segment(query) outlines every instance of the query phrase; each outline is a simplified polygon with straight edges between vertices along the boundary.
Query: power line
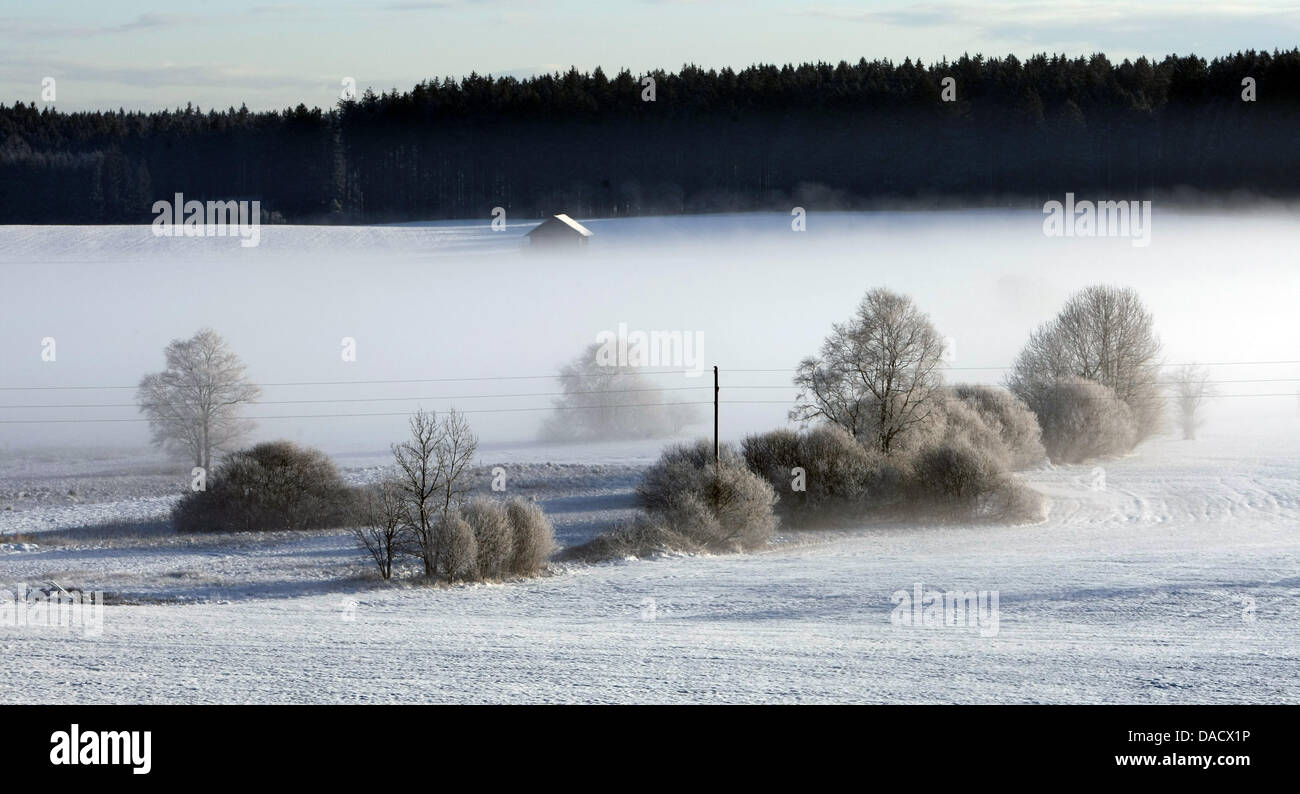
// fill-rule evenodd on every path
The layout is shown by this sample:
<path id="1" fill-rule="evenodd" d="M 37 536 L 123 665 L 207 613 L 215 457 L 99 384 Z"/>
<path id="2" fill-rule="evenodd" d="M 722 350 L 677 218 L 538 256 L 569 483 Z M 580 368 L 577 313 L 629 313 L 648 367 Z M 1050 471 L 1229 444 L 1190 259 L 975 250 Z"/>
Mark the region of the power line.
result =
<path id="1" fill-rule="evenodd" d="M 583 394 L 603 394 L 697 390 L 711 388 L 711 386 L 695 386 L 691 387 L 653 387 L 629 389 L 592 390 L 521 393 L 507 393 L 468 395 L 423 396 L 366 398 L 343 398 L 300 400 L 257 400 L 238 403 L 244 405 L 304 404 L 385 402 L 509 398 L 551 396 L 563 396 Z M 0 405 L 0 409 L 83 408 L 139 408 L 138 403 L 99 403 L 95 404 L 56 404 Z M 185 407 L 192 403 L 149 403 L 149 407 Z M 750 388 L 768 389 L 783 388 L 793 388 L 786 386 L 759 386 Z"/>
<path id="2" fill-rule="evenodd" d="M 277 382 L 249 384 L 262 387 L 354 385 L 473 382 L 547 379 L 562 380 L 563 376 L 557 373 L 546 375 L 489 376 L 479 377 L 408 379 L 390 379 Z M 101 386 L 79 385 L 47 386 L 0 386 L 0 391 L 49 390 L 122 390 L 140 388 L 136 385 L 113 385 Z M 637 368 L 630 368 L 637 376 L 649 376 L 679 374 L 703 374 L 703 370 L 688 369 L 676 370 L 654 370 L 648 371 Z"/>
<path id="3" fill-rule="evenodd" d="M 242 405 L 277 405 L 425 401 L 564 396 L 590 394 L 652 393 L 708 389 L 713 387 L 705 385 L 686 387 L 653 387 L 630 389 L 590 390 L 549 392 L 477 394 L 463 395 L 312 399 L 294 400 L 258 400 L 240 403 Z M 139 408 L 139 403 L 78 403 L 74 404 L 34 404 L 0 405 L 0 410 L 17 409 Z M 1269 383 L 1300 382 L 1300 378 L 1277 378 L 1273 379 L 1246 379 L 1167 381 L 1170 385 L 1190 384 L 1195 385 L 1215 385 L 1237 383 Z M 799 387 L 792 385 L 728 385 L 729 390 L 794 390 Z M 149 407 L 185 407 L 191 403 L 149 403 Z"/>
<path id="4" fill-rule="evenodd" d="M 523 412 L 561 410 L 601 410 L 663 406 L 688 405 L 711 405 L 712 401 L 687 401 L 679 402 L 639 403 L 593 406 L 554 406 L 494 409 L 473 409 L 456 412 L 467 414 Z M 257 420 L 364 417 L 377 417 L 410 416 L 410 412 L 378 412 L 376 413 L 347 413 L 253 416 L 240 418 Z M 131 418 L 58 419 L 26 420 L 0 420 L 0 424 L 96 423 L 129 423 L 148 422 L 147 418 Z"/>
<path id="5" fill-rule="evenodd" d="M 1282 393 L 1250 393 L 1205 395 L 1204 399 L 1213 399 L 1247 397 L 1286 397 L 1295 398 L 1299 394 L 1290 392 Z M 723 403 L 742 404 L 776 404 L 789 405 L 791 401 L 769 400 L 730 400 Z M 1118 396 L 1095 396 L 1091 397 L 1079 397 L 1070 399 L 1085 400 L 1112 400 L 1124 402 L 1124 399 Z M 945 397 L 943 401 L 952 402 L 963 402 L 962 398 L 956 397 Z"/>
<path id="6" fill-rule="evenodd" d="M 585 406 L 562 406 L 558 405 L 535 407 L 457 410 L 459 413 L 470 414 L 529 412 L 559 410 L 600 410 L 685 405 L 711 405 L 713 401 L 681 401 Z M 375 412 L 371 413 L 345 413 L 251 416 L 242 418 L 257 420 L 367 417 L 410 416 L 410 412 Z M 147 418 L 127 418 L 0 420 L 0 424 L 53 424 L 76 423 L 129 423 L 148 422 Z M 1239 398 L 1244 397 L 1297 397 L 1295 393 L 1284 392 L 1280 393 L 1254 393 L 1207 395 L 1205 399 Z M 721 400 L 720 404 L 744 404 L 791 405 L 790 400 Z M 1081 397 L 1080 400 L 1112 400 L 1123 401 L 1120 397 Z M 943 398 L 948 401 L 961 402 L 961 398 Z"/>
<path id="7" fill-rule="evenodd" d="M 1248 365 L 1277 365 L 1300 364 L 1300 360 L 1276 360 L 1272 361 L 1231 361 L 1209 362 L 1190 362 L 1197 366 L 1225 366 Z M 989 371 L 1014 369 L 1014 365 L 1000 365 L 996 366 L 965 366 L 961 367 L 943 366 L 943 371 Z M 773 369 L 728 369 L 727 372 L 743 372 L 766 373 L 795 372 L 799 370 L 793 368 L 777 368 Z M 1188 366 L 1188 364 L 1168 363 L 1142 365 L 1153 367 L 1164 368 Z"/>
<path id="8" fill-rule="evenodd" d="M 543 375 L 525 375 L 440 378 L 300 381 L 282 382 L 269 382 L 250 384 L 261 387 L 281 387 L 437 383 L 476 382 L 549 379 L 554 380 L 564 380 L 564 376 L 557 373 Z M 50 386 L 20 385 L 16 386 L 0 386 L 0 391 L 83 390 L 116 390 L 137 389 L 139 385 L 60 385 Z M 1198 366 L 1279 365 L 1300 364 L 1299 360 L 1195 362 Z M 704 374 L 705 370 L 693 369 L 659 370 L 646 370 L 635 367 L 628 367 L 629 374 L 640 376 L 651 376 L 685 374 Z M 724 370 L 731 373 L 796 373 L 798 368 L 738 368 Z M 944 371 L 989 371 L 1014 369 L 1012 365 L 995 366 L 943 367 Z M 1150 366 L 1167 368 L 1185 366 L 1181 364 L 1156 364 Z M 1263 380 L 1255 382 L 1270 382 Z"/>

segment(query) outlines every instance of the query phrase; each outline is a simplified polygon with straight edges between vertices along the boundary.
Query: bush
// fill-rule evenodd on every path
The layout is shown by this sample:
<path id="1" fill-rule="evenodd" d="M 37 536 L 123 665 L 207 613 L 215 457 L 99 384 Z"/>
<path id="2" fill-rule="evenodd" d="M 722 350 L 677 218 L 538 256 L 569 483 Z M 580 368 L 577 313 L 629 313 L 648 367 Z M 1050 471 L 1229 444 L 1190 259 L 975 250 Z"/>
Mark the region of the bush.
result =
<path id="1" fill-rule="evenodd" d="M 651 512 L 662 512 L 671 508 L 675 499 L 697 487 L 701 470 L 713 467 L 714 455 L 712 442 L 702 438 L 693 442 L 669 445 L 661 454 L 659 460 L 648 469 L 636 489 L 641 506 Z M 726 465 L 735 465 L 738 456 L 729 444 L 722 444 L 719 451 L 720 460 Z"/>
<path id="2" fill-rule="evenodd" d="M 999 488 L 1007 479 L 1004 467 L 995 455 L 986 449 L 978 449 L 963 441 L 945 443 L 923 450 L 914 460 L 908 489 L 922 500 L 934 500 L 957 504 L 968 503 Z"/>
<path id="3" fill-rule="evenodd" d="M 1077 463 L 1101 457 L 1122 455 L 1132 450 L 1140 438 L 1132 411 L 1126 403 L 1118 398 L 1113 390 L 1096 382 L 1078 378 L 1064 378 L 1033 391 L 1031 406 L 1037 415 L 1042 431 L 1042 442 L 1051 461 L 1058 463 Z"/>
<path id="4" fill-rule="evenodd" d="M 178 532 L 252 531 L 261 530 L 306 530 L 349 525 L 356 517 L 358 495 L 343 482 L 331 460 L 323 452 L 286 441 L 262 443 L 229 455 L 211 475 L 207 490 L 186 494 L 172 511 L 172 520 Z"/>
<path id="5" fill-rule="evenodd" d="M 801 465 L 801 434 L 786 427 L 765 433 L 749 435 L 742 442 L 741 453 L 748 468 L 774 486 L 778 493 L 784 493 L 780 483 L 789 484 L 791 477 L 791 468 Z"/>
<path id="6" fill-rule="evenodd" d="M 442 541 L 456 546 L 444 573 L 453 580 L 500 580 L 513 576 L 534 576 L 544 570 L 547 560 L 554 549 L 554 527 L 537 504 L 516 497 L 506 502 L 482 498 L 473 499 L 450 515 L 448 533 Z M 465 555 L 472 555 L 472 562 L 464 559 Z"/>
<path id="7" fill-rule="evenodd" d="M 984 385 L 957 385 L 952 388 L 953 399 L 948 405 L 949 414 L 957 405 L 965 406 L 973 410 L 987 427 L 994 432 L 1004 450 L 1007 464 L 1011 469 L 1021 469 L 1039 463 L 1047 456 L 1041 440 L 1041 432 L 1037 418 L 1023 401 L 1008 391 Z"/>
<path id="8" fill-rule="evenodd" d="M 1018 522 L 1040 520 L 1046 516 L 1046 501 L 1043 496 L 1017 481 L 1007 470 L 997 452 L 974 447 L 963 441 L 951 441 L 923 450 L 914 461 L 907 484 L 909 508 L 921 514 L 936 514 L 961 520 L 998 520 L 1004 522 Z"/>
<path id="9" fill-rule="evenodd" d="M 882 453 L 866 449 L 839 425 L 824 424 L 800 433 L 784 429 L 747 437 L 742 444 L 744 458 L 750 469 L 768 481 L 780 498 L 777 506 L 782 515 L 800 523 L 843 515 L 851 515 L 895 501 L 901 476 L 900 468 Z M 804 469 L 803 491 L 794 490 L 794 475 L 791 471 L 796 467 Z"/>
<path id="10" fill-rule="evenodd" d="M 801 433 L 779 430 L 746 438 L 742 446 L 747 465 L 766 479 L 781 496 L 778 508 L 784 518 L 799 526 L 812 526 L 822 522 L 885 517 L 905 519 L 941 513 L 945 518 L 999 518 L 1009 520 L 1030 519 L 1041 515 L 1045 501 L 1011 476 L 1009 461 L 1041 458 L 1036 422 L 1026 408 L 1009 396 L 979 387 L 961 387 L 962 400 L 955 396 L 908 436 L 910 442 L 923 445 L 916 449 L 899 446 L 888 455 L 866 448 L 838 426 L 824 424 Z M 805 491 L 793 491 L 791 469 L 797 466 L 805 469 Z"/>
<path id="11" fill-rule="evenodd" d="M 1049 500 L 1041 493 L 1013 479 L 1008 479 L 1006 483 L 987 497 L 983 506 L 985 515 L 1004 523 L 1027 523 L 1046 521 L 1049 511 Z"/>
<path id="12" fill-rule="evenodd" d="M 554 526 L 537 504 L 515 496 L 505 504 L 512 530 L 514 546 L 510 572 L 517 576 L 535 576 L 545 568 L 547 561 L 555 549 Z"/>
<path id="13" fill-rule="evenodd" d="M 462 508 L 461 514 L 473 529 L 476 546 L 476 560 L 478 577 L 495 581 L 509 574 L 514 550 L 514 542 L 512 530 L 505 506 L 499 500 L 473 499 Z"/>
<path id="14" fill-rule="evenodd" d="M 442 518 L 437 525 L 439 557 L 441 571 L 446 579 L 453 581 L 477 581 L 479 577 L 477 544 L 474 528 L 459 511 L 452 511 Z"/>
<path id="15" fill-rule="evenodd" d="M 773 510 L 776 500 L 775 492 L 766 481 L 747 469 L 743 461 L 730 446 L 722 447 L 719 464 L 714 465 L 712 443 L 702 439 L 692 444 L 674 445 L 665 450 L 659 461 L 648 470 L 637 490 L 642 506 L 652 517 L 661 519 L 672 532 L 682 535 L 709 551 L 731 551 L 753 549 L 763 545 L 775 529 L 776 519 Z"/>
<path id="16" fill-rule="evenodd" d="M 600 534 L 582 545 L 567 549 L 564 553 L 564 558 L 588 562 L 596 562 L 633 557 L 647 557 L 662 553 L 692 553 L 704 550 L 702 546 L 687 536 L 670 529 L 665 519 L 661 517 L 652 517 L 644 513 L 638 513 L 634 518 L 611 530 Z"/>

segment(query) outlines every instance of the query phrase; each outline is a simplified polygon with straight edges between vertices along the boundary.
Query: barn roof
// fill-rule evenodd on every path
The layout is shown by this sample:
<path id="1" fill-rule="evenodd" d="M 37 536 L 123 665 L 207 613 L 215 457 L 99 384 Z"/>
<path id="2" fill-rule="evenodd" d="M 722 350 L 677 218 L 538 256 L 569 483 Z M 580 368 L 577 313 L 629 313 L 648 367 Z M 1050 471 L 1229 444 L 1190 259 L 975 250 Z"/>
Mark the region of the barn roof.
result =
<path id="1" fill-rule="evenodd" d="M 541 230 L 550 226 L 554 226 L 557 222 L 566 226 L 584 237 L 589 237 L 594 236 L 592 232 L 584 226 L 571 218 L 566 214 L 557 214 L 552 216 L 528 233 L 529 236 Z"/>

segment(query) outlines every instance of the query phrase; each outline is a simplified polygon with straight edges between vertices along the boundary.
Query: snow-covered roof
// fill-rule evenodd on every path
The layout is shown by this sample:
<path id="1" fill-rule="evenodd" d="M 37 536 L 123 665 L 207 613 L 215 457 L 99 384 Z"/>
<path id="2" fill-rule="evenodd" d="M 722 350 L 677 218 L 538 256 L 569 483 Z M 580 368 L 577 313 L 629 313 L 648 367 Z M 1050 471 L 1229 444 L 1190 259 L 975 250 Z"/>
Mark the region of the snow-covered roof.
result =
<path id="1" fill-rule="evenodd" d="M 556 214 L 528 233 L 530 235 L 546 227 L 556 221 L 560 222 L 578 233 L 584 237 L 589 237 L 594 236 L 592 232 L 584 226 L 571 218 L 566 214 Z"/>

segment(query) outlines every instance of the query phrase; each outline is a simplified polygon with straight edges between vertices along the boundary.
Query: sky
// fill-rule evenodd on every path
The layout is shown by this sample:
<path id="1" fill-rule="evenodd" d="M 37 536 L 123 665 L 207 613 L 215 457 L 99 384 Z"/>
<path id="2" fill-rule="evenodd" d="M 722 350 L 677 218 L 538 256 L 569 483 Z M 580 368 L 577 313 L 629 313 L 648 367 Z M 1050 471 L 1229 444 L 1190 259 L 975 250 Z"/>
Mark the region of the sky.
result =
<path id="1" fill-rule="evenodd" d="M 0 103 L 33 102 L 66 110 L 125 108 L 151 110 L 194 104 L 201 108 L 279 109 L 299 104 L 327 107 L 336 103 L 346 77 L 360 89 L 407 89 L 421 80 L 471 73 L 524 76 L 569 68 L 644 71 L 693 63 L 708 68 L 741 68 L 753 64 L 913 57 L 928 62 L 970 54 L 1027 56 L 1041 51 L 1078 56 L 1102 51 L 1114 60 L 1190 52 L 1209 57 L 1247 49 L 1290 49 L 1300 43 L 1300 3 L 1267 1 L 1222 3 L 1148 0 L 1140 4 L 1102 0 L 906 2 L 777 2 L 773 0 L 642 0 L 601 2 L 498 0 L 322 0 L 310 3 L 277 3 L 272 0 L 112 0 L 50 0 L 40 3 L 0 0 Z M 41 98 L 47 78 L 53 78 L 54 102 Z"/>

